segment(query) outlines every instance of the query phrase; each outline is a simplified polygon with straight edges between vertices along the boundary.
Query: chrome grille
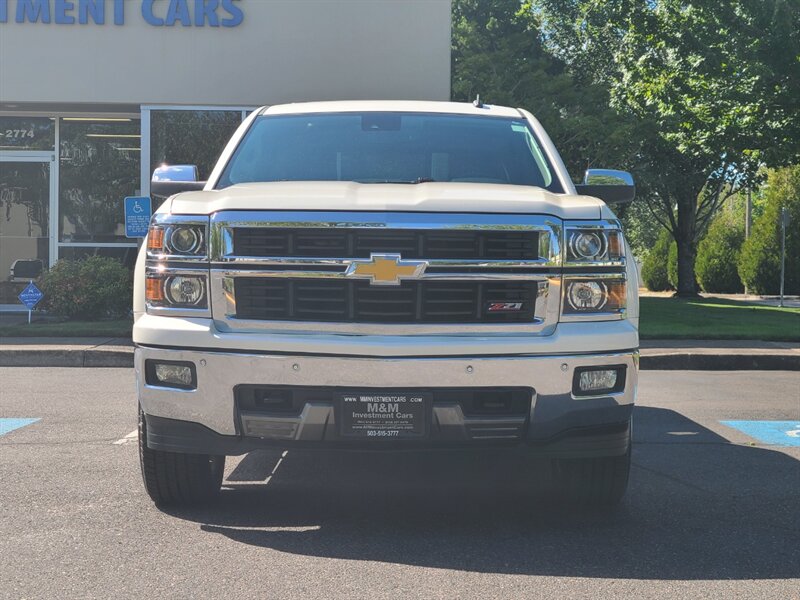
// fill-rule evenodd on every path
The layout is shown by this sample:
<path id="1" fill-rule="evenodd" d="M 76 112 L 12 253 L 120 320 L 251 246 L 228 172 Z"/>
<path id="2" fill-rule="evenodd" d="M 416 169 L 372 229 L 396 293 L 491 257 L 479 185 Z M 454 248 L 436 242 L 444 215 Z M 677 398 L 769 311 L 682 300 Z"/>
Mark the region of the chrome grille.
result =
<path id="1" fill-rule="evenodd" d="M 486 333 L 493 330 L 546 335 L 555 330 L 559 309 L 562 223 L 545 215 L 355 212 L 225 211 L 212 214 L 210 232 L 212 309 L 217 328 L 224 331 L 306 331 L 351 334 L 390 334 Z M 425 263 L 419 272 L 388 285 L 374 285 L 351 268 L 354 264 L 380 256 Z M 509 304 L 499 309 L 492 304 Z"/>
<path id="2" fill-rule="evenodd" d="M 396 287 L 373 287 L 367 281 L 260 278 L 237 277 L 235 281 L 236 317 L 242 319 L 289 321 L 391 323 L 529 323 L 533 321 L 538 289 L 537 283 L 530 281 L 489 282 L 456 281 L 406 282 Z M 493 311 L 489 308 L 504 303 L 519 304 L 518 311 Z"/>
<path id="3" fill-rule="evenodd" d="M 301 257 L 334 258 L 340 257 L 367 258 L 373 253 L 397 253 L 408 259 L 529 260 L 539 260 L 539 235 L 537 231 L 446 231 L 375 229 L 309 229 L 270 227 L 240 227 L 233 230 L 233 251 L 235 255 L 245 257 Z"/>

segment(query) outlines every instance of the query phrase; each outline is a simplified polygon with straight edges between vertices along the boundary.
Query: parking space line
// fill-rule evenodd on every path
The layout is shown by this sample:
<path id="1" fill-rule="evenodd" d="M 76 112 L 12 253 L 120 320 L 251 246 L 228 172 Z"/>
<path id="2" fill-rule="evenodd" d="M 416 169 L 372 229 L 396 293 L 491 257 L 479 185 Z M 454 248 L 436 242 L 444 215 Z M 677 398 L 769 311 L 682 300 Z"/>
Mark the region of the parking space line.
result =
<path id="1" fill-rule="evenodd" d="M 32 424 L 40 420 L 40 418 L 0 418 L 0 436 L 1 436 L 15 430 Z"/>
<path id="2" fill-rule="evenodd" d="M 793 421 L 720 421 L 721 424 L 736 429 L 745 434 L 763 443 L 770 445 L 800 447 L 800 420 Z"/>
<path id="3" fill-rule="evenodd" d="M 138 429 L 128 434 L 124 437 L 113 442 L 114 445 L 125 445 L 136 442 L 138 439 Z"/>

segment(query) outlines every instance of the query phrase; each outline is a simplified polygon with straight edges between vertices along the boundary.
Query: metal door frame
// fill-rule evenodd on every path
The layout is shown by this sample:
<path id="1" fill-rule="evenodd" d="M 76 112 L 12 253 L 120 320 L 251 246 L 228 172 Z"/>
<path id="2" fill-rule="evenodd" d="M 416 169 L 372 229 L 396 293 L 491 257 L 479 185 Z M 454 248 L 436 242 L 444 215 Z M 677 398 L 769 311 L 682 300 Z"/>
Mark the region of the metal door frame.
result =
<path id="1" fill-rule="evenodd" d="M 49 169 L 48 247 L 48 269 L 57 260 L 58 256 L 57 230 L 58 226 L 58 163 L 55 151 L 25 150 L 1 150 L 0 155 L 0 162 L 5 163 L 21 162 L 34 163 L 49 163 Z"/>

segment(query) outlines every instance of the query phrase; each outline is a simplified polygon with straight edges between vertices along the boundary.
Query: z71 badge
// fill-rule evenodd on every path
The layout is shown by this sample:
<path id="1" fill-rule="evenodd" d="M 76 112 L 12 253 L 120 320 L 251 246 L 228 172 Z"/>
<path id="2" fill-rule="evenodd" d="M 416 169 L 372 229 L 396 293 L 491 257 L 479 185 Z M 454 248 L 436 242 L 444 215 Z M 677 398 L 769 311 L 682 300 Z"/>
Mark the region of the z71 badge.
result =
<path id="1" fill-rule="evenodd" d="M 488 312 L 512 312 L 521 311 L 523 308 L 523 302 L 515 302 L 513 303 L 489 303 L 488 308 Z"/>

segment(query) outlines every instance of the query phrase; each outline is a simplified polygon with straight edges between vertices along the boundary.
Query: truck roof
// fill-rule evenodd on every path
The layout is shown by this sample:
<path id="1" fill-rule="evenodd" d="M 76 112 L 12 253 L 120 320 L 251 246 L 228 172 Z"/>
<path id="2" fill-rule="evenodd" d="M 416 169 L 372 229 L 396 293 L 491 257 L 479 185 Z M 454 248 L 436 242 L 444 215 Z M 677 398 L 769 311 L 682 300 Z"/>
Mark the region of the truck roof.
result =
<path id="1" fill-rule="evenodd" d="M 472 103 L 458 102 L 414 101 L 395 101 L 373 100 L 371 101 L 333 101 L 296 103 L 268 106 L 259 109 L 260 114 L 283 115 L 337 112 L 409 112 L 455 114 L 502 117 L 523 118 L 521 112 L 515 108 L 485 104 L 480 107 L 475 107 Z"/>

